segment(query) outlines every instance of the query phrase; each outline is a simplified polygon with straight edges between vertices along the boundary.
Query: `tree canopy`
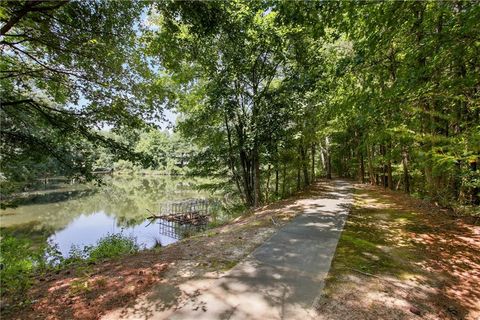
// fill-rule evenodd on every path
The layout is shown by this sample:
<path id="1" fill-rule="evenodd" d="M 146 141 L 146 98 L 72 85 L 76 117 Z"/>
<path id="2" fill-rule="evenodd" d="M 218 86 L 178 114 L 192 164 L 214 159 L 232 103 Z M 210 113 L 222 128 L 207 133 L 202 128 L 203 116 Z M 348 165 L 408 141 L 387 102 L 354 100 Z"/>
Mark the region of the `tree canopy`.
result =
<path id="1" fill-rule="evenodd" d="M 143 27 L 140 18 L 145 6 L 142 2 L 106 1 L 3 1 L 0 8 L 0 18 L 3 24 L 2 29 L 0 73 L 1 95 L 1 161 L 2 173 L 9 178 L 20 179 L 33 170 L 33 164 L 50 161 L 67 173 L 88 175 L 92 166 L 89 146 L 105 146 L 120 157 L 132 159 L 142 158 L 125 147 L 99 134 L 97 129 L 109 127 L 116 131 L 144 126 L 146 121 L 153 121 L 161 115 L 161 108 L 167 94 L 152 70 L 138 40 L 138 35 Z"/>
<path id="2" fill-rule="evenodd" d="M 310 184 L 318 176 L 340 176 L 402 190 L 446 204 L 479 204 L 480 110 L 479 106 L 480 70 L 480 5 L 474 1 L 441 2 L 433 1 L 416 2 L 388 1 L 377 2 L 273 1 L 239 1 L 175 1 L 131 2 L 96 1 L 76 2 L 2 2 L 2 24 L 2 172 L 13 177 L 19 163 L 41 159 L 47 155 L 71 167 L 88 167 L 85 144 L 110 146 L 119 157 L 134 158 L 142 154 L 161 162 L 164 142 L 162 136 L 151 132 L 146 142 L 133 149 L 99 135 L 95 129 L 107 125 L 118 131 L 139 127 L 156 120 L 165 106 L 175 108 L 179 115 L 177 127 L 184 137 L 193 141 L 198 149 L 190 164 L 196 174 L 221 177 L 234 186 L 246 205 L 253 207 L 283 197 Z"/>

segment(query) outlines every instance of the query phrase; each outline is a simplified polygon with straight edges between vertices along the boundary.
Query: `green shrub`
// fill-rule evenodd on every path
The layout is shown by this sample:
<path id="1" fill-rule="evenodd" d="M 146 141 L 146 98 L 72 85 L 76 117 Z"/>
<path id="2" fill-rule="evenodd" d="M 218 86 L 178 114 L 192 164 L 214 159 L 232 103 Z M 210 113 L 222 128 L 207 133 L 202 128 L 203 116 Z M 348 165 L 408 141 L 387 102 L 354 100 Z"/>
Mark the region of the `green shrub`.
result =
<path id="1" fill-rule="evenodd" d="M 122 159 L 114 163 L 114 170 L 117 171 L 133 171 L 134 167 L 133 163 L 129 161 L 125 160 Z"/>
<path id="2" fill-rule="evenodd" d="M 27 240 L 14 238 L 16 237 L 6 236 L 1 239 L 0 244 L 0 262 L 1 266 L 0 275 L 0 288 L 2 296 L 6 294 L 12 296 L 25 291 L 31 285 L 32 275 L 38 263 L 39 256 L 36 252 L 32 250 L 30 244 Z"/>
<path id="3" fill-rule="evenodd" d="M 88 251 L 88 260 L 95 261 L 101 259 L 111 258 L 116 257 L 123 255 L 137 252 L 139 248 L 135 238 L 130 236 L 126 236 L 120 233 L 121 234 L 110 234 L 103 238 L 99 240 L 95 246 L 91 247 Z"/>
<path id="4" fill-rule="evenodd" d="M 98 260 L 112 258 L 136 252 L 140 249 L 134 237 L 127 236 L 121 234 L 110 234 L 105 237 L 100 239 L 94 246 L 86 246 L 82 248 L 74 245 L 70 250 L 67 258 L 63 257 L 58 249 L 58 245 L 50 243 L 43 247 L 34 249 L 28 240 L 9 236 L 2 237 L 0 244 L 0 296 L 7 296 L 13 300 L 22 299 L 23 295 L 31 285 L 35 274 L 52 270 L 57 270 L 73 266 L 80 268 L 89 262 L 93 262 Z"/>
<path id="5" fill-rule="evenodd" d="M 80 264 L 88 259 L 89 255 L 89 252 L 92 248 L 92 246 L 86 246 L 82 248 L 78 246 L 74 245 L 72 245 L 69 251 L 68 256 L 67 258 L 61 258 L 60 267 L 65 267 L 69 265 L 73 265 Z"/>

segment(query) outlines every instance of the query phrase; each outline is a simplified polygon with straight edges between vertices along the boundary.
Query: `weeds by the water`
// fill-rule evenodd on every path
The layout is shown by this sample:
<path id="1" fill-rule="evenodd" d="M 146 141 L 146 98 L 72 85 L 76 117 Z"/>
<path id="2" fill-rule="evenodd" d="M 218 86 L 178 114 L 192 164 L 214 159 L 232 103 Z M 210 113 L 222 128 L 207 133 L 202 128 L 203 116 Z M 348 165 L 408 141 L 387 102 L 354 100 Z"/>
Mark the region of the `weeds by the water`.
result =
<path id="1" fill-rule="evenodd" d="M 163 246 L 163 245 L 160 238 L 154 237 L 153 236 L 153 240 L 155 244 L 154 244 L 153 248 L 162 248 Z"/>
<path id="2" fill-rule="evenodd" d="M 0 288 L 1 296 L 7 295 L 11 296 L 14 293 L 22 294 L 30 286 L 32 273 L 40 258 L 37 252 L 31 248 L 28 241 L 23 239 L 17 239 L 13 237 L 3 237 L 0 243 L 0 261 L 1 265 L 0 276 Z"/>
<path id="3" fill-rule="evenodd" d="M 103 238 L 98 241 L 96 246 L 93 246 L 89 251 L 89 260 L 94 261 L 104 259 L 112 258 L 126 254 L 137 252 L 139 248 L 135 238 L 130 236 L 125 236 L 122 234 L 110 234 Z"/>
<path id="4" fill-rule="evenodd" d="M 80 267 L 86 265 L 96 262 L 100 260 L 109 259 L 139 251 L 140 247 L 134 237 L 124 235 L 120 233 L 118 234 L 110 234 L 99 240 L 96 245 L 83 247 L 73 246 L 69 252 L 68 257 L 63 257 L 56 244 L 50 243 L 45 247 L 34 249 L 29 241 L 25 239 L 20 239 L 10 236 L 6 236 L 1 239 L 0 246 L 0 295 L 2 299 L 8 297 L 12 302 L 23 299 L 23 295 L 33 282 L 34 276 L 44 273 L 50 270 L 60 270 L 73 265 Z"/>

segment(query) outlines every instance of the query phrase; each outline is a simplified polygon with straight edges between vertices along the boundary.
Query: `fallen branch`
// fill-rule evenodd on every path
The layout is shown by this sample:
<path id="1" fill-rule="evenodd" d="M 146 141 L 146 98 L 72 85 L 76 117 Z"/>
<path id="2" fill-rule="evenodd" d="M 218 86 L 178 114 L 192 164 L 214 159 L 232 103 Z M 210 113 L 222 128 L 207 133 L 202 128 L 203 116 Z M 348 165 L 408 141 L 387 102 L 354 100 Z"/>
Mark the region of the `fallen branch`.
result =
<path id="1" fill-rule="evenodd" d="M 367 276 L 376 278 L 384 281 L 389 283 L 402 290 L 403 290 L 408 293 L 408 291 L 404 288 L 395 282 L 398 282 L 394 280 L 389 280 L 379 276 L 374 275 L 370 273 L 365 272 L 357 269 L 346 267 L 344 268 L 350 270 L 351 270 L 364 275 Z M 414 289 L 416 288 L 412 288 L 410 289 Z"/>
<path id="2" fill-rule="evenodd" d="M 365 272 L 362 271 L 357 269 L 346 267 L 344 268 L 347 269 L 348 269 L 364 275 L 377 278 L 380 279 L 388 281 L 388 280 L 385 279 L 381 277 Z"/>
<path id="3" fill-rule="evenodd" d="M 175 222 L 181 225 L 186 224 L 190 224 L 195 226 L 204 225 L 208 224 L 209 216 L 205 214 L 201 214 L 197 212 L 189 212 L 189 213 L 160 215 L 155 215 L 153 214 L 146 218 L 152 221 L 156 219 L 161 219 L 170 222 Z"/>
<path id="4" fill-rule="evenodd" d="M 272 216 L 271 219 L 274 225 L 275 225 L 276 227 L 277 223 Z"/>

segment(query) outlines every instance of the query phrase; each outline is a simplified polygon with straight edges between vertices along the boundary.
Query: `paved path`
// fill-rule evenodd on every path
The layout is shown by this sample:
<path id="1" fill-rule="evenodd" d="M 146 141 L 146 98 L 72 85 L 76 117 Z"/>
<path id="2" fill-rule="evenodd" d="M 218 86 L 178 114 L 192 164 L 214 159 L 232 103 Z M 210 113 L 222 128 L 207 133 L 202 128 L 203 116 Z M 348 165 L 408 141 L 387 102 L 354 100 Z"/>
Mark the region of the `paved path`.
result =
<path id="1" fill-rule="evenodd" d="M 171 319 L 280 319 L 299 319 L 303 320 L 314 318 L 314 300 L 321 292 L 345 221 L 348 214 L 348 206 L 352 201 L 351 187 L 349 183 L 338 180 L 331 183 L 330 189 L 317 197 L 303 202 L 304 212 L 289 223 L 223 277 L 215 281 L 205 290 L 168 318 Z"/>

